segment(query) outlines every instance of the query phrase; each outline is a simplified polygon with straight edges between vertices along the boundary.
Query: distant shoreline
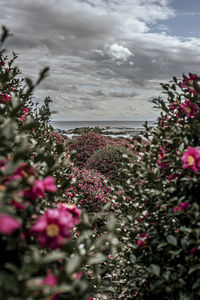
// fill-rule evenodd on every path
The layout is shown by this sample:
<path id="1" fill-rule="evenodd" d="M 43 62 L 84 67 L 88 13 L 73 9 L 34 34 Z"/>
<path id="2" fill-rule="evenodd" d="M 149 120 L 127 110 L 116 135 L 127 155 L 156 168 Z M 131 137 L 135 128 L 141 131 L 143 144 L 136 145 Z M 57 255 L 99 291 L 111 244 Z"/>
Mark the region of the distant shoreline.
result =
<path id="1" fill-rule="evenodd" d="M 57 121 L 59 122 L 52 121 L 51 124 L 54 128 L 55 129 L 62 134 L 69 137 L 73 137 L 74 135 L 78 135 L 83 134 L 83 133 L 92 131 L 100 134 L 109 136 L 114 137 L 122 137 L 131 138 L 137 135 L 142 133 L 145 129 L 143 125 L 145 124 L 145 121 Z M 155 121 L 148 121 L 148 126 L 151 127 L 155 127 Z"/>
<path id="2" fill-rule="evenodd" d="M 104 128 L 94 127 L 80 127 L 78 128 L 70 129 L 66 130 L 58 129 L 60 128 L 55 128 L 56 130 L 64 136 L 68 137 L 69 138 L 73 138 L 74 136 L 81 135 L 85 133 L 93 132 L 98 134 L 115 138 L 121 137 L 128 138 L 132 138 L 134 137 L 142 134 L 144 130 L 144 127 L 140 128 L 112 128 L 108 127 Z"/>

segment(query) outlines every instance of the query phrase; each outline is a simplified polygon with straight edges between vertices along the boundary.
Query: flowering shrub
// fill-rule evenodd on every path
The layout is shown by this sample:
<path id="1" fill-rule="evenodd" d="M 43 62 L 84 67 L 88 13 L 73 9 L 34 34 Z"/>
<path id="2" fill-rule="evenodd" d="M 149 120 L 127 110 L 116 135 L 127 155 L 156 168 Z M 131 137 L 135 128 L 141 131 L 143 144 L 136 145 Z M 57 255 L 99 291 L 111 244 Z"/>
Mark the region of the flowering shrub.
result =
<path id="1" fill-rule="evenodd" d="M 73 163 L 74 162 L 76 166 L 80 168 L 84 166 L 91 155 L 96 151 L 107 144 L 108 142 L 108 138 L 104 136 L 97 134 L 93 132 L 90 132 L 86 133 L 76 137 L 69 142 L 69 150 L 72 152 L 74 149 L 76 152 L 73 157 L 74 157 Z"/>
<path id="2" fill-rule="evenodd" d="M 120 169 L 125 166 L 127 167 L 128 163 L 127 159 L 125 159 L 129 156 L 127 154 L 131 155 L 131 152 L 127 150 L 128 149 L 124 147 L 116 144 L 117 145 L 107 145 L 103 147 L 94 153 L 88 160 L 86 166 L 87 169 L 92 169 L 96 170 L 108 178 L 112 181 L 117 182 L 121 182 Z"/>
<path id="3" fill-rule="evenodd" d="M 94 218 L 89 218 L 74 205 L 58 204 L 63 201 L 63 188 L 67 186 L 66 179 L 69 175 L 70 165 L 68 154 L 62 141 L 58 144 L 51 143 L 47 133 L 51 134 L 52 129 L 49 123 L 50 110 L 48 105 L 51 99 L 46 98 L 43 105 L 38 109 L 32 103 L 31 96 L 35 88 L 46 75 L 47 68 L 42 71 L 37 81 L 33 83 L 30 79 L 20 80 L 15 77 L 20 73 L 13 65 L 16 55 L 10 60 L 4 55 L 5 51 L 0 49 L 0 161 L 0 245 L 1 249 L 0 268 L 0 299 L 7 299 L 65 299 L 71 299 L 76 298 L 85 300 L 94 295 L 102 269 L 99 264 L 106 261 L 105 251 L 112 251 L 115 240 L 110 226 L 108 226 L 106 235 L 102 234 L 101 238 L 95 240 L 89 229 Z M 7 28 L 3 27 L 3 33 L 0 39 L 0 43 L 4 42 L 8 34 Z M 88 274 L 93 274 L 92 281 Z"/>
<path id="4" fill-rule="evenodd" d="M 141 137 L 137 138 L 136 150 L 139 154 L 131 171 L 130 181 L 136 180 L 131 188 L 133 201 L 126 207 L 126 215 L 124 215 L 124 226 L 128 229 L 125 231 L 119 228 L 119 234 L 124 242 L 121 253 L 117 255 L 114 264 L 118 266 L 113 273 L 115 290 L 117 299 L 157 299 L 161 297 L 165 299 L 198 299 L 200 294 L 199 274 L 200 276 L 200 256 L 199 235 L 200 231 L 199 216 L 200 212 L 199 201 L 200 184 L 199 145 L 200 128 L 199 124 L 200 110 L 200 77 L 194 74 L 188 76 L 184 76 L 182 80 L 173 79 L 169 84 L 162 85 L 167 95 L 167 100 L 155 99 L 154 102 L 157 108 L 161 109 L 161 114 L 156 128 L 151 129 L 146 126 L 146 131 L 143 138 L 149 141 L 144 147 Z M 120 269 L 124 270 L 122 275 Z"/>
<path id="5" fill-rule="evenodd" d="M 102 208 L 105 204 L 110 203 L 111 205 L 112 197 L 112 190 L 108 183 L 107 179 L 96 171 L 94 170 L 89 170 L 83 169 L 73 168 L 72 172 L 69 177 L 70 179 L 70 187 L 66 191 L 67 199 L 71 199 L 72 202 L 74 197 L 77 199 L 77 205 L 84 209 L 89 213 L 100 212 Z"/>

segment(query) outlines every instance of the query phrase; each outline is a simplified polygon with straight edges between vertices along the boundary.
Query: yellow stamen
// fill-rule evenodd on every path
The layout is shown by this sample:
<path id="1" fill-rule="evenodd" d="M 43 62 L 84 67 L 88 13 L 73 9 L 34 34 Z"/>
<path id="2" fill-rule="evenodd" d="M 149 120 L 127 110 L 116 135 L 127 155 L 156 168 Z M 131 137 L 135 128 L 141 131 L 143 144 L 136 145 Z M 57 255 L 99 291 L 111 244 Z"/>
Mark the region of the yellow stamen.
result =
<path id="1" fill-rule="evenodd" d="M 46 229 L 46 233 L 48 237 L 52 238 L 56 237 L 59 233 L 60 229 L 59 231 L 59 226 L 55 224 L 51 223 L 53 224 L 48 225 Z"/>
<path id="2" fill-rule="evenodd" d="M 195 160 L 193 156 L 189 155 L 188 158 L 188 165 L 191 166 L 193 165 Z"/>
<path id="3" fill-rule="evenodd" d="M 2 191 L 2 192 L 6 190 L 6 187 L 4 185 L 0 185 L 0 191 Z"/>
<path id="4" fill-rule="evenodd" d="M 190 79 L 190 81 L 189 79 L 187 83 L 191 85 L 192 85 L 194 81 Z"/>
<path id="5" fill-rule="evenodd" d="M 44 299 L 45 300 L 53 300 L 53 296 L 49 296 Z"/>
<path id="6" fill-rule="evenodd" d="M 191 108 L 187 106 L 183 109 L 185 109 L 185 112 L 189 114 L 191 112 Z"/>
<path id="7" fill-rule="evenodd" d="M 21 175 L 25 176 L 23 177 L 28 177 L 28 173 L 23 170 L 21 170 Z"/>

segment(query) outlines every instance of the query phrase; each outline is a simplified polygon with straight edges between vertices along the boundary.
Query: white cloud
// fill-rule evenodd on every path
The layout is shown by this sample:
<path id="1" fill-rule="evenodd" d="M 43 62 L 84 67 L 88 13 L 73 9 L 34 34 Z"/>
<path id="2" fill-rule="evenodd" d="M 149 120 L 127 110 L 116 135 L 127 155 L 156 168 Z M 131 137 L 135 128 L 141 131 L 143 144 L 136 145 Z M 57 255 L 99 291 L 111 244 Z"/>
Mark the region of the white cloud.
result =
<path id="1" fill-rule="evenodd" d="M 122 62 L 126 62 L 131 56 L 135 56 L 134 55 L 128 48 L 118 44 L 119 43 L 114 43 L 110 45 L 106 45 L 105 49 L 108 55 L 114 60 L 121 64 Z"/>

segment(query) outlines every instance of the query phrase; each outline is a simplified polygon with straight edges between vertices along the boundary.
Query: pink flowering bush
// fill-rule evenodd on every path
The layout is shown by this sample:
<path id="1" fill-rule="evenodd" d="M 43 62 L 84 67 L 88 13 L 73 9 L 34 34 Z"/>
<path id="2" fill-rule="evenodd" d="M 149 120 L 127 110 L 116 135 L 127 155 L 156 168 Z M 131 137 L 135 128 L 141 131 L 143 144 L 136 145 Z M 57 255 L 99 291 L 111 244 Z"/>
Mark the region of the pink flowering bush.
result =
<path id="1" fill-rule="evenodd" d="M 70 141 L 68 146 L 70 151 L 71 152 L 75 152 L 73 155 L 73 161 L 77 167 L 82 168 L 80 167 L 84 167 L 87 161 L 95 151 L 99 150 L 99 149 L 107 144 L 108 144 L 109 140 L 108 138 L 99 134 L 97 134 L 93 132 L 89 132 L 84 134 L 83 134 L 74 138 Z"/>
<path id="2" fill-rule="evenodd" d="M 131 159 L 131 158 L 128 158 L 128 153 L 130 157 L 131 157 L 132 152 L 123 146 L 115 144 L 113 145 L 108 145 L 103 147 L 95 152 L 94 153 L 88 160 L 86 166 L 87 169 L 93 169 L 104 175 L 106 177 L 113 182 L 117 182 L 118 183 L 125 179 L 121 177 L 120 170 L 126 166 L 126 168 L 128 167 L 128 163 L 130 163 Z M 132 160 L 133 162 L 133 157 Z"/>
<path id="3" fill-rule="evenodd" d="M 64 190 L 68 185 L 67 179 L 71 172 L 71 165 L 69 153 L 63 140 L 58 143 L 54 140 L 54 133 L 50 123 L 50 111 L 49 104 L 51 100 L 46 98 L 43 105 L 39 107 L 35 106 L 31 99 L 34 89 L 46 75 L 48 68 L 44 69 L 35 83 L 28 79 L 19 79 L 17 75 L 21 72 L 13 65 L 17 56 L 14 52 L 10 61 L 2 48 L 2 43 L 9 34 L 8 30 L 3 26 L 3 32 L 0 38 L 0 147 L 0 246 L 1 250 L 0 267 L 0 299 L 81 299 L 85 300 L 96 294 L 96 288 L 100 281 L 100 275 L 105 268 L 99 264 L 107 261 L 106 252 L 113 252 L 116 240 L 113 234 L 113 227 L 107 225 L 106 234 L 102 234 L 100 238 L 92 236 L 92 232 L 89 230 L 94 220 L 93 216 L 90 217 L 73 204 L 69 205 L 70 197 L 64 199 Z M 88 274 L 93 274 L 92 280 Z M 101 219 L 101 215 L 95 218 Z"/>
<path id="4" fill-rule="evenodd" d="M 75 199 L 77 205 L 89 213 L 100 212 L 104 205 L 108 204 L 108 203 L 112 204 L 112 193 L 113 191 L 108 183 L 108 180 L 102 175 L 96 171 L 92 170 L 73 168 L 72 172 L 69 177 L 70 181 L 70 186 L 66 190 L 66 195 L 67 199 L 71 199 L 72 203 Z"/>
<path id="5" fill-rule="evenodd" d="M 115 290 L 116 299 L 198 299 L 200 294 L 199 278 L 200 274 L 200 251 L 199 240 L 200 226 L 199 222 L 200 208 L 199 204 L 200 182 L 200 165 L 199 161 L 200 147 L 199 141 L 200 131 L 199 121 L 200 115 L 200 76 L 190 73 L 189 76 L 185 76 L 181 79 L 174 78 L 169 84 L 162 84 L 168 99 L 157 98 L 153 101 L 156 108 L 160 109 L 161 113 L 155 128 L 151 129 L 146 125 L 143 137 L 137 137 L 135 148 L 138 154 L 134 160 L 134 166 L 131 171 L 129 190 L 133 200 L 128 203 L 121 203 L 121 212 L 125 211 L 123 225 L 119 231 L 119 239 L 123 242 L 121 251 L 113 261 L 113 279 L 112 284 Z M 143 143 L 143 139 L 149 141 L 145 146 Z M 127 185 L 123 184 L 127 190 Z M 123 269 L 123 274 L 119 271 Z"/>

